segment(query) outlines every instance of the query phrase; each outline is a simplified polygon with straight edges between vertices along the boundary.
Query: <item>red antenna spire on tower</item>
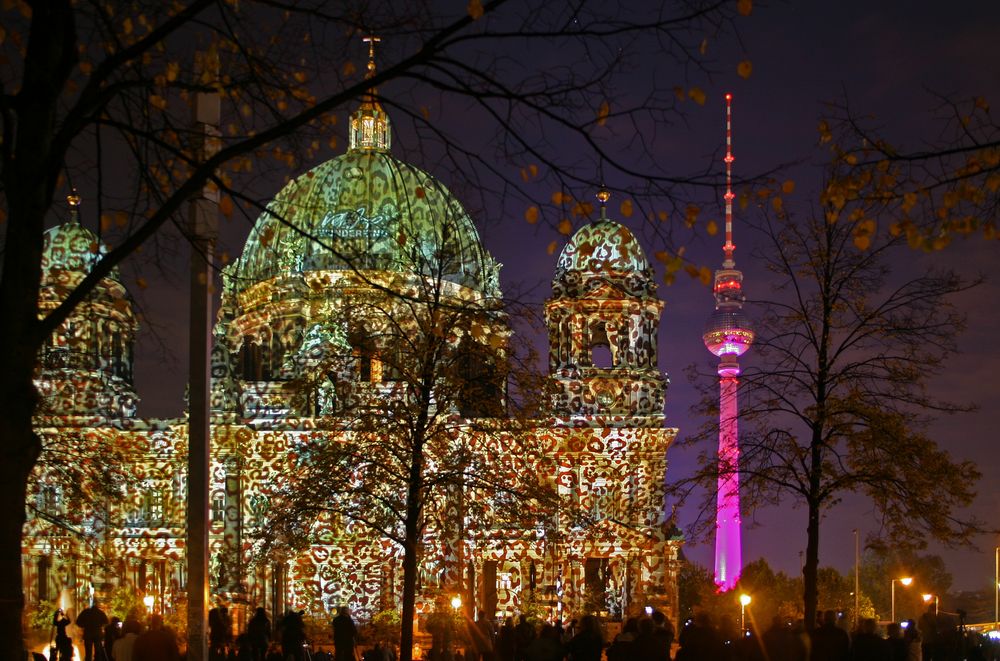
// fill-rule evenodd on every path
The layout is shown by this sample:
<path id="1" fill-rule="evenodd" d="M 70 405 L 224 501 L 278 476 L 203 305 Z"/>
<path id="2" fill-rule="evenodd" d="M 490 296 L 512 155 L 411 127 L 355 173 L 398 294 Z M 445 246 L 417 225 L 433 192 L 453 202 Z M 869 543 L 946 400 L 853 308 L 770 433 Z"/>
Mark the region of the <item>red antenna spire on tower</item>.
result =
<path id="1" fill-rule="evenodd" d="M 732 176 L 732 164 L 735 159 L 732 152 L 731 104 L 733 95 L 728 92 L 725 96 L 726 104 L 726 154 L 724 160 L 726 168 L 725 219 L 725 243 L 723 247 L 725 255 L 724 268 L 733 268 L 735 264 L 733 258 L 733 253 L 735 249 L 732 238 L 732 204 L 734 197 L 731 184 Z"/>

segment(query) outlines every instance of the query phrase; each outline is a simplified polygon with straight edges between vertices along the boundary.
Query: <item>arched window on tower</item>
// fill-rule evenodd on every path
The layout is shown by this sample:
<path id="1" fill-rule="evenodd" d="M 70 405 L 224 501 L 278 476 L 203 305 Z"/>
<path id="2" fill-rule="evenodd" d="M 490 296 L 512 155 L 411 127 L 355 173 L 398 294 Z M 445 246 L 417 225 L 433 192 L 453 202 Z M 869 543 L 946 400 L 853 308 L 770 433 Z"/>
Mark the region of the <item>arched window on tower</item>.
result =
<path id="1" fill-rule="evenodd" d="M 591 325 L 590 330 L 590 357 L 592 366 L 601 369 L 609 369 L 614 367 L 613 360 L 613 355 L 609 341 L 606 323 L 598 321 Z"/>

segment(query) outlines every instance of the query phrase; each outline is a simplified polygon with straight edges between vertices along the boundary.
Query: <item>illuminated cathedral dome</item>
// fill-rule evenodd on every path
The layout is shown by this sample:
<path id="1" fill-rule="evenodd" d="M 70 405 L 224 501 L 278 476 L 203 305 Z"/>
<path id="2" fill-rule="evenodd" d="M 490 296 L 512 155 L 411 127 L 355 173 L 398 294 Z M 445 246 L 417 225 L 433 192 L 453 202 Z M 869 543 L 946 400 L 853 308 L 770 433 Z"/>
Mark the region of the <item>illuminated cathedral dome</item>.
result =
<path id="1" fill-rule="evenodd" d="M 606 283 L 611 283 L 632 295 L 655 292 L 653 273 L 641 245 L 629 229 L 618 223 L 603 216 L 595 222 L 586 224 L 577 231 L 563 249 L 557 262 L 553 287 L 555 295 L 579 296 Z"/>
<path id="2" fill-rule="evenodd" d="M 286 185 L 259 218 L 233 271 L 235 289 L 240 291 L 277 276 L 316 271 L 372 270 L 440 274 L 445 279 L 477 290 L 489 296 L 499 296 L 498 265 L 485 251 L 471 217 L 446 187 L 426 172 L 399 160 L 382 149 L 353 148 L 346 153 L 316 167 Z"/>
<path id="3" fill-rule="evenodd" d="M 82 275 L 86 275 L 103 254 L 107 253 L 107 248 L 92 231 L 80 225 L 75 219 L 47 230 L 43 236 L 42 266 L 43 280 L 47 281 L 56 278 L 58 273 L 70 272 Z M 113 272 L 113 278 L 118 274 Z"/>
<path id="4" fill-rule="evenodd" d="M 752 329 L 749 318 L 737 307 L 718 307 L 711 315 L 706 324 L 703 334 L 703 340 L 707 349 L 716 356 L 732 355 L 740 356 L 746 352 L 753 342 L 755 335 Z"/>

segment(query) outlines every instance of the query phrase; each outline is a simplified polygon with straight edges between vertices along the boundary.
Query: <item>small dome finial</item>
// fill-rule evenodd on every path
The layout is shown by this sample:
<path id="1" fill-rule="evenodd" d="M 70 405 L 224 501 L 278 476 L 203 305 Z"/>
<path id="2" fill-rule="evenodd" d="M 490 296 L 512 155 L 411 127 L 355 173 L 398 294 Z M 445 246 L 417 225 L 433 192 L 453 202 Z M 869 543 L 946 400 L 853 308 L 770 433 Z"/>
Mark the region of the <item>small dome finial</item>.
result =
<path id="1" fill-rule="evenodd" d="M 607 203 L 611 196 L 611 192 L 602 184 L 600 190 L 596 193 L 596 197 L 600 203 L 601 207 L 600 214 L 600 218 L 605 220 L 607 219 L 606 210 Z"/>
<path id="2" fill-rule="evenodd" d="M 79 208 L 82 203 L 82 199 L 74 187 L 66 198 L 67 203 L 70 209 L 70 222 L 74 223 L 78 223 Z"/>
<path id="3" fill-rule="evenodd" d="M 374 76 L 376 71 L 375 58 L 375 45 L 381 41 L 380 37 L 374 35 L 370 35 L 362 38 L 364 42 L 368 43 L 369 49 L 369 58 L 367 66 L 367 72 L 366 77 L 370 78 Z"/>

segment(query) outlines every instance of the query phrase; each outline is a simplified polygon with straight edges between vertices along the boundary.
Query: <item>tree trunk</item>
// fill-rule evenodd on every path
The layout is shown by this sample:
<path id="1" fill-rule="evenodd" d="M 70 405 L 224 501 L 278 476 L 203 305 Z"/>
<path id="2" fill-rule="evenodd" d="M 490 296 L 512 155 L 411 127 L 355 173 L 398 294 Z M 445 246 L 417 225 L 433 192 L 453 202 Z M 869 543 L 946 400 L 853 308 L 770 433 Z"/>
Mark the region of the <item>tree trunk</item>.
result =
<path id="1" fill-rule="evenodd" d="M 421 536 L 420 531 L 421 492 L 423 484 L 423 446 L 419 439 L 415 439 L 411 457 L 411 462 L 408 483 L 404 529 L 403 588 L 401 622 L 400 650 L 399 661 L 411 661 L 414 638 L 413 630 L 417 575 L 417 559 Z"/>
<path id="2" fill-rule="evenodd" d="M 803 584 L 804 622 L 806 630 L 810 632 L 816 627 L 816 621 L 818 598 L 818 566 L 821 499 L 819 495 L 822 473 L 822 462 L 821 427 L 813 427 L 810 452 L 809 493 L 807 500 L 807 541 L 805 561 L 803 567 Z"/>
<path id="3" fill-rule="evenodd" d="M 31 427 L 33 391 L 24 392 L 24 387 L 18 388 L 19 365 L 15 364 L 4 370 L 0 377 L 0 481 L 0 502 L 4 503 L 0 517 L 0 579 L 0 659 L 22 659 L 24 646 L 22 624 L 24 603 L 21 550 L 21 543 L 25 514 L 28 479 L 40 451 L 40 442 Z"/>
<path id="4" fill-rule="evenodd" d="M 807 543 L 803 574 L 804 623 L 807 631 L 811 631 L 815 628 L 817 619 L 818 591 L 818 556 L 820 513 L 819 505 L 810 501 L 808 508 Z"/>
<path id="5" fill-rule="evenodd" d="M 32 3 L 33 16 L 24 61 L 24 73 L 21 88 L 15 95 L 13 107 L 16 115 L 14 140 L 3 146 L 2 186 L 6 197 L 8 216 L 5 228 L 3 271 L 0 280 L 0 309 L 4 318 L 0 328 L 0 501 L 3 506 L 0 515 L 0 659 L 23 659 L 24 651 L 23 631 L 22 538 L 29 478 L 42 448 L 32 426 L 37 394 L 32 381 L 39 348 L 43 340 L 39 327 L 38 310 L 44 219 L 50 205 L 63 158 L 64 145 L 53 145 L 59 95 L 76 60 L 76 38 L 72 7 L 68 0 Z"/>

